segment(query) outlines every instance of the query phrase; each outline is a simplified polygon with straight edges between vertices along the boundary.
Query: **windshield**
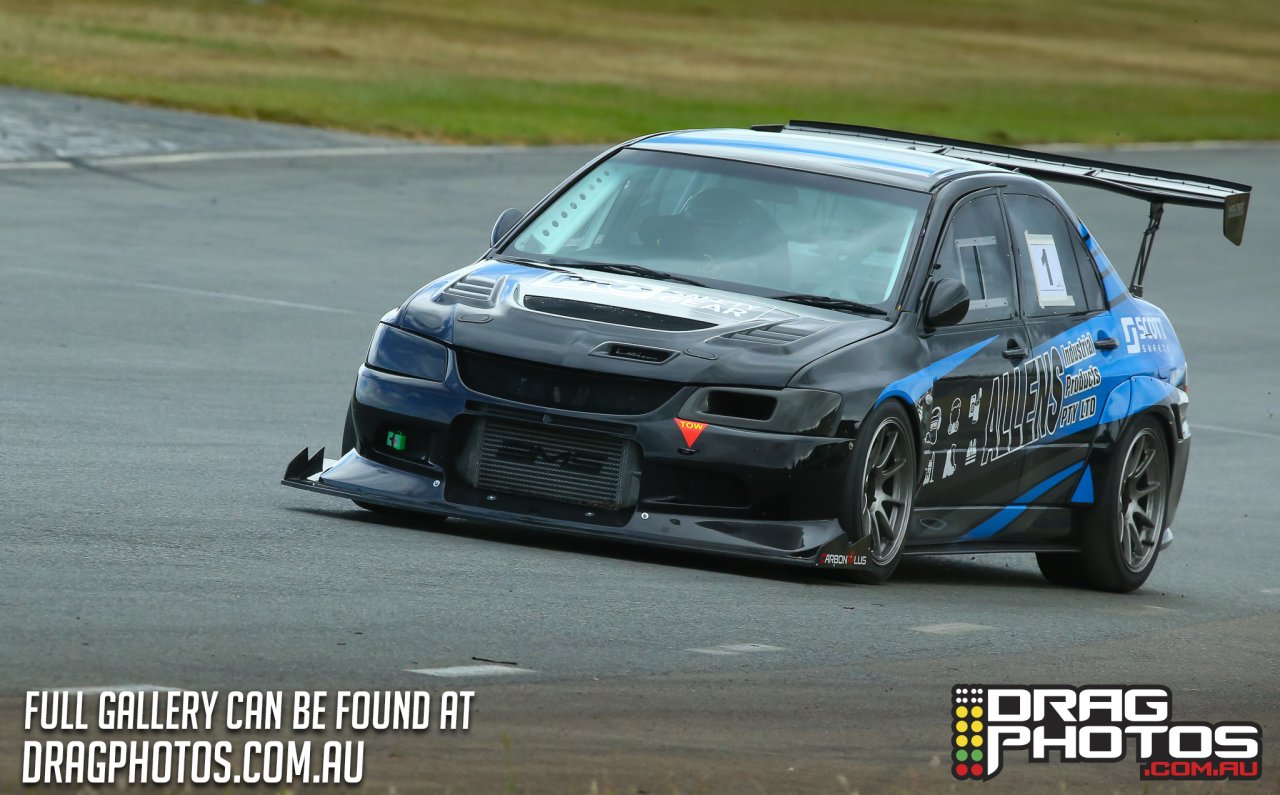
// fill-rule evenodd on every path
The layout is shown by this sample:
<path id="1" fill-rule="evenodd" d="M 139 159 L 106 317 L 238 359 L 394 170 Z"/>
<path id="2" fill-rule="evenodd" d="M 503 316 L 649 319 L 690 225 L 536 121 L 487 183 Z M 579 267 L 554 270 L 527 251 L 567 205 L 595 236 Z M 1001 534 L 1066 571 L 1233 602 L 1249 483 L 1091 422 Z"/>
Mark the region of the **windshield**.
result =
<path id="1" fill-rule="evenodd" d="M 637 266 L 705 281 L 726 281 L 759 295 L 817 294 L 891 309 L 898 284 L 911 255 L 928 198 L 927 194 L 842 178 L 761 165 L 679 154 L 625 149 L 591 170 L 542 212 L 501 253 L 540 261 L 569 260 Z"/>

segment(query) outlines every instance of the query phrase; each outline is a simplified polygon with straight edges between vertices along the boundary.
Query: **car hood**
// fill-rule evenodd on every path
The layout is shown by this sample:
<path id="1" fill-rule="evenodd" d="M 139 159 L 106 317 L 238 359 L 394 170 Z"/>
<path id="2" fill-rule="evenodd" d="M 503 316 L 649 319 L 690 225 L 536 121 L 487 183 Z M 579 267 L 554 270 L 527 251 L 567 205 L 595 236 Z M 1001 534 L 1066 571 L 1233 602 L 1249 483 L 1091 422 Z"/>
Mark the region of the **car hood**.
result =
<path id="1" fill-rule="evenodd" d="M 864 317 L 717 289 L 569 268 L 551 270 L 495 261 L 484 261 L 431 282 L 385 320 L 459 348 L 558 366 L 686 383 L 783 387 L 801 367 L 834 350 L 887 330 L 892 325 L 884 319 Z"/>

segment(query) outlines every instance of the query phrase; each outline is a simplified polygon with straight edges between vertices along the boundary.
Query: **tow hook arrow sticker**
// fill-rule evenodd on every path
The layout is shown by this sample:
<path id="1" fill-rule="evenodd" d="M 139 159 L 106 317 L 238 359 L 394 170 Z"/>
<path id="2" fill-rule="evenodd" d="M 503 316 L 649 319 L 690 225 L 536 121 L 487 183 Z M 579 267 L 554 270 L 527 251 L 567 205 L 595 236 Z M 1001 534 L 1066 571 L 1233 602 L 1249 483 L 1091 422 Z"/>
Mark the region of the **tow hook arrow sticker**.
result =
<path id="1" fill-rule="evenodd" d="M 707 423 L 695 422 L 676 418 L 675 421 L 681 432 L 688 448 L 692 448 L 702 432 L 707 426 Z"/>

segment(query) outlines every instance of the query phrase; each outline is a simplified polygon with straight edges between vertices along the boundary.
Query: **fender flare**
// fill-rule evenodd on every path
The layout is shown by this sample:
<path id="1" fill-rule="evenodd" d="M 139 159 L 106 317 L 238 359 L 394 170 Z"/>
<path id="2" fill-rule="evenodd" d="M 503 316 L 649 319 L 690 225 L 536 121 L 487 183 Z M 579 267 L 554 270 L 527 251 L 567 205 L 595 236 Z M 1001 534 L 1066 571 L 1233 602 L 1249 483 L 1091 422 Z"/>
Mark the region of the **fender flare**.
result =
<path id="1" fill-rule="evenodd" d="M 1190 436 L 1186 422 L 1188 398 L 1185 392 L 1166 381 L 1150 376 L 1131 376 L 1117 385 L 1106 396 L 1098 415 L 1098 424 L 1086 459 L 1087 463 L 1073 492 L 1072 503 L 1087 504 L 1093 501 L 1095 471 L 1106 472 L 1111 448 L 1131 422 L 1140 415 L 1151 414 L 1158 419 L 1167 436 L 1167 441 L 1171 451 L 1176 442 Z"/>

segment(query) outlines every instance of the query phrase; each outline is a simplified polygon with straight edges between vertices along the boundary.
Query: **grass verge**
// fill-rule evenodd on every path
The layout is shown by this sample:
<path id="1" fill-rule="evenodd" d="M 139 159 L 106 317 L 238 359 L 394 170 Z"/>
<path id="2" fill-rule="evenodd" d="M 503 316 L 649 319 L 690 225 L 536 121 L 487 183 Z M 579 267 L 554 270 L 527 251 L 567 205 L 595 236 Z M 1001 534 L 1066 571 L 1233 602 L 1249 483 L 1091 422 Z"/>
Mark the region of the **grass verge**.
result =
<path id="1" fill-rule="evenodd" d="M 1075 141 L 1104 144 L 1138 140 L 1280 138 L 1280 4 L 1272 0 L 1238 0 L 1227 8 L 1214 0 L 1080 0 L 1068 4 L 1029 0 L 842 2 L 838 0 L 652 0 L 640 5 L 591 0 L 182 0 L 0 0 L 0 84 L 376 133 L 463 142 L 558 143 L 610 141 L 659 129 L 759 123 L 796 118 L 840 120 L 1002 142 Z"/>

